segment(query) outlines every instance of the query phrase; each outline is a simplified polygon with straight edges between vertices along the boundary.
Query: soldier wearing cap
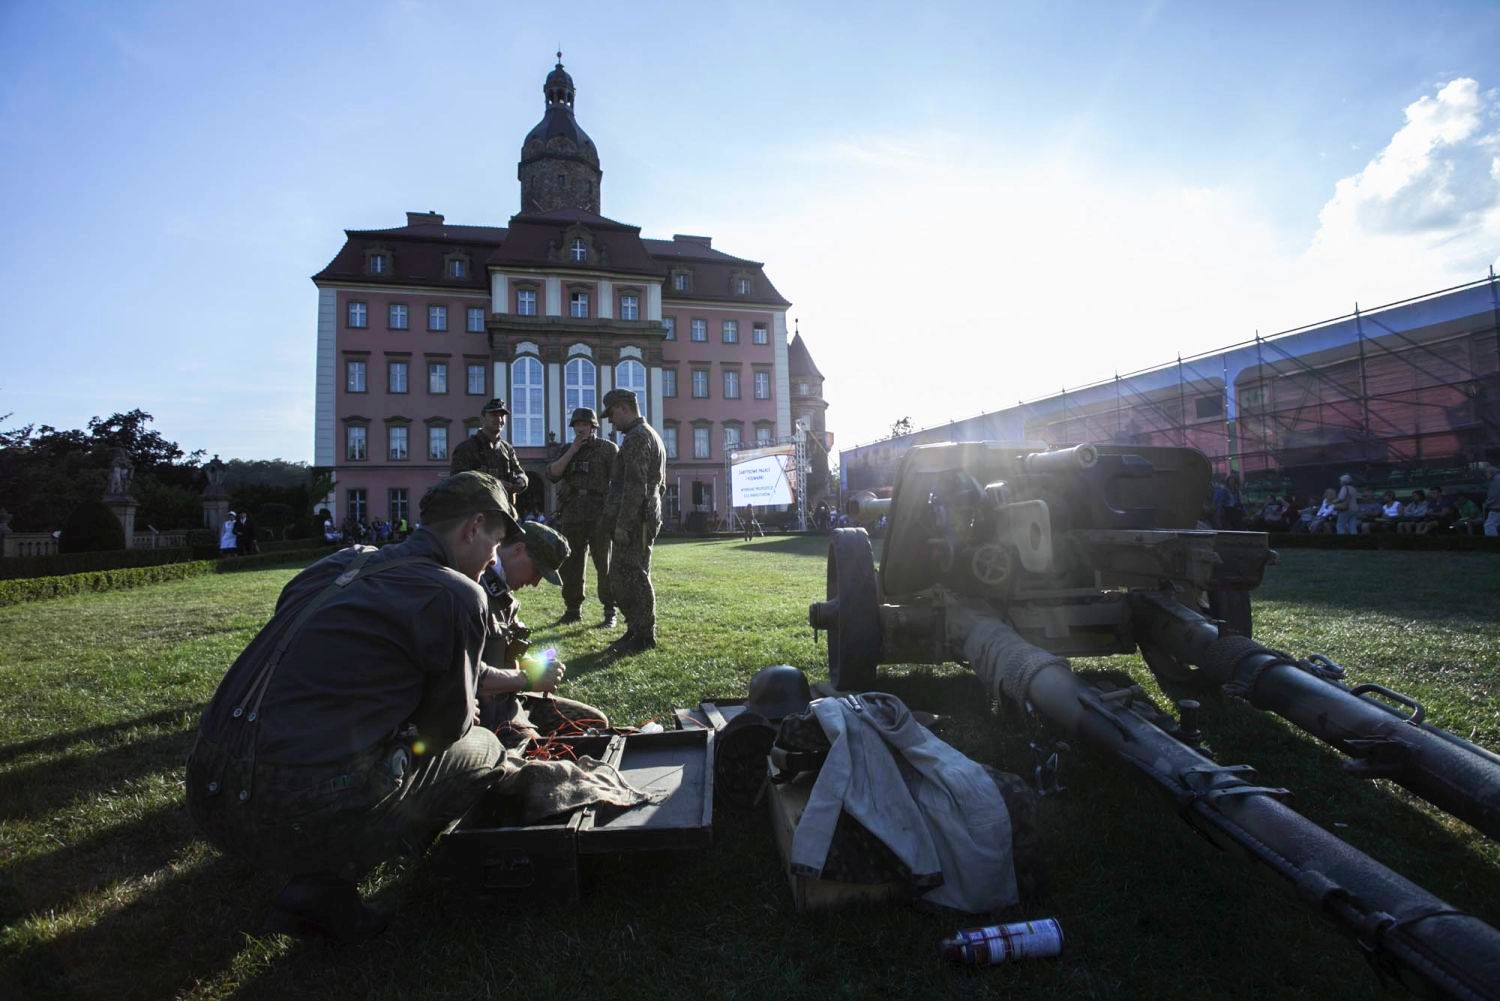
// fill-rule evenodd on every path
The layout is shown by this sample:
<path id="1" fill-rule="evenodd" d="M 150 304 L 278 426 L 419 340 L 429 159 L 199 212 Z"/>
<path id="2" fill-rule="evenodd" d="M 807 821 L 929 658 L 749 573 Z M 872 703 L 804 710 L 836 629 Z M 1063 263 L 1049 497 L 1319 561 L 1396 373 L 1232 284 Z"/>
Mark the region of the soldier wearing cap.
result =
<path id="1" fill-rule="evenodd" d="M 573 412 L 570 422 L 575 436 L 565 451 L 547 467 L 548 478 L 559 485 L 557 514 L 555 518 L 568 542 L 571 552 L 561 571 L 565 612 L 560 622 L 567 623 L 581 621 L 581 608 L 586 596 L 585 583 L 586 557 L 591 551 L 600 601 L 604 609 L 603 627 L 614 626 L 616 615 L 608 575 L 612 526 L 603 517 L 618 446 L 598 434 L 599 422 L 594 410 L 582 406 Z"/>
<path id="2" fill-rule="evenodd" d="M 661 526 L 665 471 L 665 454 L 661 436 L 641 417 L 634 392 L 618 388 L 606 394 L 603 401 L 606 416 L 624 435 L 611 481 L 605 516 L 613 527 L 613 545 L 610 562 L 611 594 L 625 614 L 627 633 L 610 648 L 615 654 L 626 655 L 655 647 L 655 598 L 650 576 L 651 547 Z"/>
<path id="3" fill-rule="evenodd" d="M 522 468 L 512 446 L 501 435 L 509 413 L 505 400 L 494 397 L 481 410 L 481 429 L 453 449 L 450 462 L 450 474 L 473 470 L 487 473 L 503 483 L 513 499 L 526 490 L 530 479 Z"/>
<path id="4" fill-rule="evenodd" d="M 351 546 L 304 569 L 282 591 L 274 615 L 232 665 L 204 713 L 187 769 L 187 801 L 192 817 L 211 843 L 258 866 L 292 877 L 275 901 L 273 921 L 284 930 L 354 941 L 379 933 L 386 919 L 361 902 L 355 883 L 365 872 L 400 849 L 417 854 L 510 766 L 494 733 L 475 726 L 479 697 L 554 689 L 565 673 L 561 662 L 550 662 L 532 675 L 511 665 L 489 667 L 481 656 L 497 626 L 491 598 L 479 581 L 497 564 L 508 592 L 553 579 L 567 543 L 543 526 L 520 527 L 504 487 L 488 474 L 463 471 L 434 485 L 420 501 L 421 525 L 406 542 L 378 549 Z"/>

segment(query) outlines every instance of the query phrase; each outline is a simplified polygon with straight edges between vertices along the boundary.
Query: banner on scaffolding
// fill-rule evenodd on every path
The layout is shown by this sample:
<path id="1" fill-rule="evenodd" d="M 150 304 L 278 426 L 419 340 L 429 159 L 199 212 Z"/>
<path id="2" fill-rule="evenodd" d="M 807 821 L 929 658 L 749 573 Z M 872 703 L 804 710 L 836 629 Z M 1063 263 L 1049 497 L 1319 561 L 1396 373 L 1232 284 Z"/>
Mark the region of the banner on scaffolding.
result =
<path id="1" fill-rule="evenodd" d="M 730 470 L 732 503 L 734 507 L 791 505 L 795 502 L 796 460 L 794 444 L 781 444 L 733 451 L 730 455 Z"/>

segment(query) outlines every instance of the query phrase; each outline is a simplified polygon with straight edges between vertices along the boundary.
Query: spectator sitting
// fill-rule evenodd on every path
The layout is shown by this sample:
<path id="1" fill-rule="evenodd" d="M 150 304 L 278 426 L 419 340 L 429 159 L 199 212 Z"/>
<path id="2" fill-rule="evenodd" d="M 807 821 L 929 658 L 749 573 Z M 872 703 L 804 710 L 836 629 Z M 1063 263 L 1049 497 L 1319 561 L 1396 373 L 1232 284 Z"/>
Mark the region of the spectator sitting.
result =
<path id="1" fill-rule="evenodd" d="M 1289 505 L 1281 498 L 1273 495 L 1264 504 L 1257 515 L 1250 523 L 1250 527 L 1264 531 L 1280 531 L 1284 529 Z"/>
<path id="2" fill-rule="evenodd" d="M 1340 512 L 1336 509 L 1337 493 L 1332 487 L 1325 489 L 1322 501 L 1309 521 L 1308 531 L 1312 534 L 1333 534 L 1335 526 L 1335 521 Z"/>
<path id="3" fill-rule="evenodd" d="M 1403 506 L 1393 491 L 1387 490 L 1378 514 L 1360 525 L 1361 534 L 1370 534 L 1376 532 L 1389 532 L 1394 530 L 1403 515 Z"/>
<path id="4" fill-rule="evenodd" d="M 1472 497 L 1468 495 L 1461 495 L 1457 505 L 1457 518 L 1454 523 L 1454 529 L 1467 535 L 1471 534 L 1476 535 L 1482 534 L 1485 519 L 1484 514 L 1478 502 Z"/>
<path id="5" fill-rule="evenodd" d="M 1419 524 L 1428 520 L 1429 508 L 1424 490 L 1416 489 L 1413 494 L 1411 502 L 1407 504 L 1396 530 L 1402 534 L 1411 534 L 1415 532 Z"/>
<path id="6" fill-rule="evenodd" d="M 1428 519 L 1416 526 L 1415 530 L 1419 535 L 1447 531 L 1457 518 L 1457 508 L 1454 500 L 1444 494 L 1440 486 L 1434 486 L 1428 494 Z"/>

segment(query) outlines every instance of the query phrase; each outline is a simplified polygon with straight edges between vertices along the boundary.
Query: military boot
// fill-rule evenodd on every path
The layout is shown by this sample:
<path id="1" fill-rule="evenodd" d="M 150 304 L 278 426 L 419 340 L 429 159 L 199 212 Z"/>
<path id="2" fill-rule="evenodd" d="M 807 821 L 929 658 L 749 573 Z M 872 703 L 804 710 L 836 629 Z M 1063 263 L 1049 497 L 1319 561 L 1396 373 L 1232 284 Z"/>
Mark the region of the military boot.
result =
<path id="1" fill-rule="evenodd" d="M 292 878 L 274 900 L 270 922 L 275 930 L 302 937 L 324 937 L 342 944 L 354 944 L 376 937 L 384 930 L 390 919 L 390 914 L 363 903 L 354 881 L 323 875 L 305 875 Z"/>
<path id="2" fill-rule="evenodd" d="M 637 632 L 629 632 L 616 644 L 610 648 L 618 656 L 627 656 L 653 649 L 658 645 L 653 630 L 644 630 Z"/>
<path id="3" fill-rule="evenodd" d="M 557 621 L 558 626 L 559 625 L 581 622 L 582 617 L 581 610 L 577 608 L 568 608 Z"/>
<path id="4" fill-rule="evenodd" d="M 617 622 L 617 615 L 615 607 L 606 607 L 604 611 L 604 616 L 598 628 L 613 628 Z"/>

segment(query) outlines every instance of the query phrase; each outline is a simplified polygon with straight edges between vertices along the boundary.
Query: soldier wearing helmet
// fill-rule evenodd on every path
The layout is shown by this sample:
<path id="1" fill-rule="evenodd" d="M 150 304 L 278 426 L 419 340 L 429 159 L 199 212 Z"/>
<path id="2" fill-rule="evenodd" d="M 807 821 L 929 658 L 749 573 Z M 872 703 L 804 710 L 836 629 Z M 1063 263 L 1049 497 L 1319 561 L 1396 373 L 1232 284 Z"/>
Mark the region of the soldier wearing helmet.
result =
<path id="1" fill-rule="evenodd" d="M 570 555 L 560 568 L 565 611 L 560 622 L 569 623 L 581 621 L 581 609 L 586 596 L 585 581 L 587 554 L 591 553 L 603 615 L 602 627 L 613 627 L 617 618 L 609 580 L 609 565 L 612 526 L 604 517 L 605 505 L 618 450 L 615 444 L 598 434 L 599 421 L 593 409 L 580 406 L 572 413 L 570 423 L 573 430 L 573 440 L 560 456 L 547 467 L 548 480 L 559 484 L 555 522 L 569 543 Z"/>
<path id="2" fill-rule="evenodd" d="M 607 419 L 624 434 L 610 486 L 606 517 L 613 528 L 613 546 L 609 569 L 612 594 L 626 617 L 627 633 L 609 649 L 617 655 L 630 655 L 656 646 L 654 592 L 649 575 L 652 546 L 662 523 L 662 506 L 665 472 L 665 454 L 661 436 L 640 416 L 636 395 L 631 390 L 615 389 L 606 394 L 603 401 Z"/>

